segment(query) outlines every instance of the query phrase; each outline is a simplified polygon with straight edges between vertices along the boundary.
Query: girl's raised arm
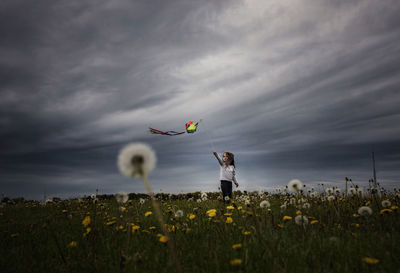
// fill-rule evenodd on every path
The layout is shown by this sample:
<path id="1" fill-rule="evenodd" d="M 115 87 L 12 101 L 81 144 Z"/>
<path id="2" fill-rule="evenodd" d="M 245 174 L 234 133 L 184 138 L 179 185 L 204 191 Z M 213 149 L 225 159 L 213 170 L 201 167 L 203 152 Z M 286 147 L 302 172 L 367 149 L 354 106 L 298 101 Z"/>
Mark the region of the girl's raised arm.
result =
<path id="1" fill-rule="evenodd" d="M 218 161 L 221 167 L 222 165 L 223 167 L 223 163 L 219 156 L 217 152 L 213 151 L 214 156 L 215 156 Z"/>

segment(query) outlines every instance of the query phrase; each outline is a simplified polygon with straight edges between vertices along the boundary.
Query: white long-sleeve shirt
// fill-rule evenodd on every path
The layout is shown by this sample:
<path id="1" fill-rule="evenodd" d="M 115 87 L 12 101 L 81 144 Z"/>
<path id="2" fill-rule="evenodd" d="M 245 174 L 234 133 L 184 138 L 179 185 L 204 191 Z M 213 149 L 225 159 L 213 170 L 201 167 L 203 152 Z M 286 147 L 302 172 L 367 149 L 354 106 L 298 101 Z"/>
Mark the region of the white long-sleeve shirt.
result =
<path id="1" fill-rule="evenodd" d="M 220 158 L 217 153 L 216 157 L 220 165 L 220 180 L 224 180 L 233 182 L 237 183 L 235 175 L 235 168 L 233 165 L 229 165 L 227 166 Z"/>

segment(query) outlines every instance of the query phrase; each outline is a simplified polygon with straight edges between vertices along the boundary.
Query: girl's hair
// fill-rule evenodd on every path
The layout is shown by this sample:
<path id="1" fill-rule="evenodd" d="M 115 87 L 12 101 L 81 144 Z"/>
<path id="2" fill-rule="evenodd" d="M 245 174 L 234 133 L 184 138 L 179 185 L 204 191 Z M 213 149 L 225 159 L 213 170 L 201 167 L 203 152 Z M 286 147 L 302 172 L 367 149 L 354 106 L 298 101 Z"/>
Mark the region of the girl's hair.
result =
<path id="1" fill-rule="evenodd" d="M 224 155 L 225 153 L 230 161 L 231 161 L 230 165 L 233 165 L 236 169 L 234 158 L 234 154 L 229 152 L 224 152 Z"/>

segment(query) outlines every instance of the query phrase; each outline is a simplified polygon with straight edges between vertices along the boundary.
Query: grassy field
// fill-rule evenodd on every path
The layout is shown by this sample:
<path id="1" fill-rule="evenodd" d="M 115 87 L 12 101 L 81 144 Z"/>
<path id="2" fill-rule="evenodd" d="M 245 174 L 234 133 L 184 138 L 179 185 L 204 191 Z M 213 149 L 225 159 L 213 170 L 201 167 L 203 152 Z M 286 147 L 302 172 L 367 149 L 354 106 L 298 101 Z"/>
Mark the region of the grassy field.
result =
<path id="1" fill-rule="evenodd" d="M 3 204 L 0 210 L 1 242 L 1 272 L 179 272 L 173 257 L 175 255 L 183 272 L 394 272 L 400 272 L 400 228 L 399 197 L 394 194 L 365 197 L 345 197 L 338 195 L 328 199 L 325 194 L 312 197 L 308 195 L 260 194 L 235 194 L 233 202 L 226 203 L 215 199 L 215 192 L 202 200 L 200 194 L 191 200 L 159 200 L 164 222 L 169 232 L 165 237 L 149 200 L 134 199 L 120 204 L 115 198 L 108 200 L 69 200 L 44 204 L 33 202 L 13 204 Z M 361 206 L 367 206 L 373 210 L 370 216 L 366 210 L 358 211 Z M 390 204 L 381 203 L 389 199 Z"/>

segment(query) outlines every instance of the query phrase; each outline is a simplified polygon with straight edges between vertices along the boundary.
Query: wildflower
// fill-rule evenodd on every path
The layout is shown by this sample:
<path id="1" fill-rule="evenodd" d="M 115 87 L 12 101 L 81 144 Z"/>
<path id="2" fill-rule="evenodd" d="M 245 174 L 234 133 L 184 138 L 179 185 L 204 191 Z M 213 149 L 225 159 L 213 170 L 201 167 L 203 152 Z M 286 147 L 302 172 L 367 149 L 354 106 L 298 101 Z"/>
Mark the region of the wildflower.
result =
<path id="1" fill-rule="evenodd" d="M 230 261 L 230 264 L 233 266 L 240 266 L 242 264 L 242 260 L 240 259 L 234 259 Z"/>
<path id="2" fill-rule="evenodd" d="M 129 199 L 129 198 L 128 194 L 124 192 L 119 192 L 121 193 L 117 193 L 115 196 L 116 199 L 118 203 L 122 204 L 127 202 Z"/>
<path id="3" fill-rule="evenodd" d="M 325 191 L 327 195 L 329 195 L 333 194 L 334 191 L 333 188 L 326 188 Z"/>
<path id="4" fill-rule="evenodd" d="M 210 216 L 211 218 L 216 216 L 216 213 L 214 212 L 212 212 L 208 214 L 209 218 Z"/>
<path id="5" fill-rule="evenodd" d="M 302 214 L 300 210 L 297 210 L 296 213 L 296 215 L 301 215 Z"/>
<path id="6" fill-rule="evenodd" d="M 242 206 L 238 206 L 237 209 L 238 210 L 240 211 L 242 208 Z"/>
<path id="7" fill-rule="evenodd" d="M 224 199 L 225 201 L 229 201 L 230 200 L 229 196 L 225 196 Z"/>
<path id="8" fill-rule="evenodd" d="M 270 202 L 266 200 L 265 200 L 261 202 L 260 203 L 260 207 L 263 208 L 269 208 L 270 206 Z"/>
<path id="9" fill-rule="evenodd" d="M 237 250 L 242 248 L 242 244 L 239 243 L 237 244 L 232 245 L 232 249 Z"/>
<path id="10" fill-rule="evenodd" d="M 227 217 L 226 222 L 227 223 L 229 224 L 233 222 L 233 219 L 231 217 Z"/>
<path id="11" fill-rule="evenodd" d="M 143 205 L 145 203 L 145 199 L 141 198 L 139 199 L 139 203 Z"/>
<path id="12" fill-rule="evenodd" d="M 105 224 L 108 226 L 110 226 L 116 223 L 116 221 L 110 221 Z"/>
<path id="13" fill-rule="evenodd" d="M 355 188 L 352 187 L 348 189 L 348 195 L 352 196 L 356 195 L 357 191 Z"/>
<path id="14" fill-rule="evenodd" d="M 336 188 L 334 191 L 336 195 L 339 195 L 341 191 L 339 188 Z"/>
<path id="15" fill-rule="evenodd" d="M 157 228 L 155 226 L 151 226 L 150 228 L 149 226 L 149 230 L 155 230 Z"/>
<path id="16" fill-rule="evenodd" d="M 119 207 L 119 211 L 122 212 L 126 211 L 126 207 Z"/>
<path id="17" fill-rule="evenodd" d="M 86 216 L 82 222 L 83 226 L 87 227 L 90 223 L 91 221 L 91 220 L 90 216 Z"/>
<path id="18" fill-rule="evenodd" d="M 76 247 L 77 246 L 77 242 L 75 241 L 71 241 L 68 245 L 68 247 L 73 248 L 71 247 Z"/>
<path id="19" fill-rule="evenodd" d="M 182 217 L 184 214 L 182 210 L 179 210 L 175 212 L 175 217 L 178 218 Z"/>
<path id="20" fill-rule="evenodd" d="M 120 170 L 123 175 L 134 178 L 145 175 L 152 171 L 156 164 L 156 157 L 154 152 L 151 147 L 145 144 L 141 143 L 133 143 L 123 148 L 119 154 L 118 159 L 118 165 Z"/>
<path id="21" fill-rule="evenodd" d="M 147 211 L 145 214 L 145 217 L 147 217 L 153 214 L 152 213 L 151 211 Z"/>
<path id="22" fill-rule="evenodd" d="M 288 187 L 291 192 L 296 192 L 300 191 L 302 187 L 302 183 L 301 181 L 297 179 L 295 179 L 291 180 L 288 184 Z"/>
<path id="23" fill-rule="evenodd" d="M 65 210 L 62 210 L 63 213 L 67 213 L 68 211 L 64 209 Z"/>
<path id="24" fill-rule="evenodd" d="M 327 197 L 327 199 L 330 203 L 331 202 L 335 200 L 335 196 L 331 195 Z"/>
<path id="25" fill-rule="evenodd" d="M 301 215 L 297 215 L 295 218 L 295 221 L 297 225 L 302 225 L 304 226 L 308 224 L 308 218 L 305 216 Z"/>
<path id="26" fill-rule="evenodd" d="M 85 232 L 86 235 L 90 233 L 91 232 L 91 228 L 89 227 L 86 228 L 86 234 Z"/>
<path id="27" fill-rule="evenodd" d="M 188 217 L 190 220 L 196 219 L 195 218 L 196 216 L 194 214 L 190 213 L 189 212 Z"/>
<path id="28" fill-rule="evenodd" d="M 390 209 L 382 209 L 380 212 L 380 214 L 383 214 L 392 212 L 392 210 Z"/>
<path id="29" fill-rule="evenodd" d="M 318 197 L 318 192 L 312 192 L 310 195 L 311 198 L 314 198 Z"/>
<path id="30" fill-rule="evenodd" d="M 356 218 L 360 216 L 361 215 L 355 214 L 353 214 L 353 217 L 357 217 Z"/>
<path id="31" fill-rule="evenodd" d="M 364 262 L 368 264 L 375 264 L 379 263 L 379 260 L 374 258 L 366 257 L 365 257 L 361 260 Z"/>
<path id="32" fill-rule="evenodd" d="M 289 203 L 289 204 L 294 205 L 296 204 L 296 199 L 294 198 L 290 198 Z"/>
<path id="33" fill-rule="evenodd" d="M 308 203 L 304 203 L 302 206 L 302 208 L 307 209 L 311 208 L 310 207 L 310 204 Z"/>
<path id="34" fill-rule="evenodd" d="M 311 224 L 315 224 L 319 222 L 318 220 L 313 220 L 312 219 Z"/>
<path id="35" fill-rule="evenodd" d="M 284 216 L 283 219 L 283 221 L 287 221 L 292 220 L 292 217 L 290 216 Z"/>
<path id="36" fill-rule="evenodd" d="M 281 205 L 280 208 L 281 210 L 285 210 L 287 207 L 287 205 L 285 204 Z"/>
<path id="37" fill-rule="evenodd" d="M 246 236 L 250 235 L 252 233 L 248 231 L 244 231 L 243 234 Z"/>
<path id="38" fill-rule="evenodd" d="M 392 210 L 396 210 L 400 207 L 394 205 L 392 206 L 391 207 Z"/>
<path id="39" fill-rule="evenodd" d="M 382 207 L 387 208 L 389 208 L 391 206 L 391 202 L 388 200 L 384 200 L 381 202 L 382 206 Z"/>
<path id="40" fill-rule="evenodd" d="M 163 235 L 159 237 L 159 241 L 162 243 L 164 243 L 168 242 L 169 238 L 166 236 Z"/>
<path id="41" fill-rule="evenodd" d="M 234 207 L 232 206 L 227 206 L 226 208 L 229 210 L 234 210 Z"/>
<path id="42" fill-rule="evenodd" d="M 283 224 L 277 224 L 278 227 L 283 228 L 284 228 Z"/>
<path id="43" fill-rule="evenodd" d="M 367 206 L 363 206 L 358 209 L 358 214 L 362 216 L 368 216 L 372 214 L 372 209 Z"/>

